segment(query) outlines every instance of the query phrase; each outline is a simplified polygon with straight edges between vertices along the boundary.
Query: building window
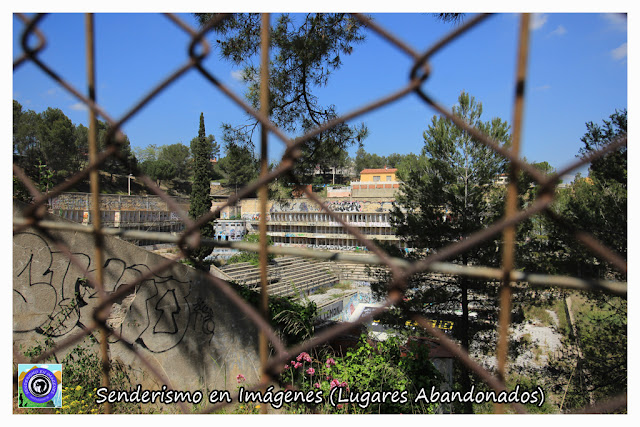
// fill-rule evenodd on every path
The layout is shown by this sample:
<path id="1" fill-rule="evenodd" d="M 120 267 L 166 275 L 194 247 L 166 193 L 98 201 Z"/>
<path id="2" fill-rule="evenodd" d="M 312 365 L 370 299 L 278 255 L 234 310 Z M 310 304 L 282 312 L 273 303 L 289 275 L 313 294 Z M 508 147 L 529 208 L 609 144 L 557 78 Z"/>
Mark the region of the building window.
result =
<path id="1" fill-rule="evenodd" d="M 386 176 L 386 181 L 389 182 L 391 181 L 391 176 Z"/>
<path id="2" fill-rule="evenodd" d="M 373 176 L 373 181 L 375 182 L 379 182 L 380 180 L 380 176 Z"/>

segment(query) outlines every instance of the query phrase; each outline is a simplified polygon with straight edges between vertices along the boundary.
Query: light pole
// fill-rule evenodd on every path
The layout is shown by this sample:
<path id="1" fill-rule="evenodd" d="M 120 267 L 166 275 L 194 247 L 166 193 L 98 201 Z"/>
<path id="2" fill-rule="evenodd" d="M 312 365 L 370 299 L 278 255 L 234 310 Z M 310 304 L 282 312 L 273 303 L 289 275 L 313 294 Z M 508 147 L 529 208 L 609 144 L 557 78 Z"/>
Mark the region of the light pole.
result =
<path id="1" fill-rule="evenodd" d="M 128 177 L 128 195 L 131 195 L 131 182 L 132 174 L 129 174 Z"/>

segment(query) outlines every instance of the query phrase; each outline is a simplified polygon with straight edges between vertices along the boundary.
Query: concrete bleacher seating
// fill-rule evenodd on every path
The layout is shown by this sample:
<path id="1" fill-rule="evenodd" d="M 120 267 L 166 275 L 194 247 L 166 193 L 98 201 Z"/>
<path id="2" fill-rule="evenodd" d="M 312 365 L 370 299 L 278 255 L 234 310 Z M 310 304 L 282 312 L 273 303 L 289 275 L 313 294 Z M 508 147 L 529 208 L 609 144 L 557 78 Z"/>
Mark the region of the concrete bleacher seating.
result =
<path id="1" fill-rule="evenodd" d="M 333 273 L 338 277 L 340 281 L 357 281 L 368 282 L 373 278 L 368 273 L 366 264 L 339 261 L 339 262 L 331 262 Z M 380 267 L 371 266 L 372 269 L 376 269 Z"/>
<path id="2" fill-rule="evenodd" d="M 280 296 L 289 296 L 300 297 L 317 288 L 338 283 L 338 278 L 334 273 L 329 263 L 295 257 L 280 257 L 275 259 L 267 266 L 267 278 L 269 295 Z M 219 269 L 237 283 L 252 288 L 260 287 L 260 272 L 258 267 L 246 262 L 224 266 Z"/>

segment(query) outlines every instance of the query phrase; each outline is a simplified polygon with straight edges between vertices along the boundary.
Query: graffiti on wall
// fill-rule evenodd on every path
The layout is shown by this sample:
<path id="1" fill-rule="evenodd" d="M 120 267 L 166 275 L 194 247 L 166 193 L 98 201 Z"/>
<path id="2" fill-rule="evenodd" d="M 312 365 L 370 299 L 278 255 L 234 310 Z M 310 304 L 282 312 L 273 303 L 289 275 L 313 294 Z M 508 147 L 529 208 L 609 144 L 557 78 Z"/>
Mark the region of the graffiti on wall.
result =
<path id="1" fill-rule="evenodd" d="M 327 207 L 332 211 L 337 212 L 362 212 L 362 203 L 359 201 L 334 201 L 327 203 Z"/>
<path id="2" fill-rule="evenodd" d="M 314 203 L 297 201 L 298 202 L 273 203 L 269 211 L 270 213 L 279 212 L 317 212 L 321 209 Z"/>
<path id="3" fill-rule="evenodd" d="M 14 272 L 13 289 L 14 333 L 33 332 L 55 338 L 64 336 L 79 328 L 83 328 L 91 318 L 93 309 L 97 303 L 97 292 L 87 281 L 84 273 L 78 268 L 62 253 L 53 249 L 46 240 L 34 233 L 25 232 L 14 235 Z M 120 319 L 120 333 L 125 340 L 138 343 L 142 347 L 154 353 L 165 352 L 175 347 L 183 340 L 191 326 L 197 340 L 210 341 L 214 334 L 215 326 L 213 311 L 204 301 L 198 300 L 194 305 L 190 300 L 191 282 L 182 280 L 171 275 L 155 275 L 144 281 L 135 288 L 134 297 Z M 105 281 L 104 286 L 108 295 L 151 270 L 144 264 L 130 264 L 119 258 L 109 258 L 104 262 L 103 269 Z M 74 256 L 88 273 L 93 273 L 95 268 L 90 255 L 77 251 Z"/>
<path id="4" fill-rule="evenodd" d="M 333 201 L 327 201 L 326 204 L 331 211 L 348 213 L 352 212 L 363 213 L 385 213 L 390 211 L 393 206 L 393 202 L 389 201 L 349 200 L 335 200 Z M 269 213 L 275 213 L 302 212 L 318 212 L 322 210 L 313 202 L 308 202 L 293 201 L 284 203 L 274 203 L 270 208 Z M 242 216 L 243 219 L 254 220 L 259 218 L 259 214 L 255 212 L 245 212 Z"/>

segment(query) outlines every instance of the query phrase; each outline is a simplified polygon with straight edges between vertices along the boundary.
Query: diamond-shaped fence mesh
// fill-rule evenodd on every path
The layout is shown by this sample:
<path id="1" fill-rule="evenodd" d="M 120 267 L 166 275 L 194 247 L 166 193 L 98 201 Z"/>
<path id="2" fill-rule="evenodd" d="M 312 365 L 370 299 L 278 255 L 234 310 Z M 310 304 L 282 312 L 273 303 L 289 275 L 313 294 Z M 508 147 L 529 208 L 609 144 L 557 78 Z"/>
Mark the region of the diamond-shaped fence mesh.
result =
<path id="1" fill-rule="evenodd" d="M 48 42 L 40 27 L 44 14 L 29 17 L 17 14 L 24 24 L 22 39 L 23 52 L 14 62 L 14 73 L 28 61 L 38 67 L 62 88 L 87 106 L 90 112 L 90 158 L 87 168 L 45 193 L 41 193 L 24 171 L 14 164 L 14 174 L 30 192 L 33 202 L 24 210 L 22 218 L 14 218 L 14 235 L 31 226 L 52 241 L 81 272 L 87 270 L 65 242 L 55 237 L 54 231 L 65 230 L 92 234 L 95 238 L 96 257 L 100 260 L 104 236 L 115 235 L 128 238 L 173 243 L 180 247 L 180 257 L 189 258 L 189 250 L 199 245 L 224 246 L 259 252 L 261 256 L 262 295 L 266 299 L 266 253 L 287 254 L 322 259 L 340 259 L 387 267 L 391 274 L 387 297 L 382 306 L 356 322 L 366 322 L 403 299 L 408 278 L 415 273 L 428 271 L 501 281 L 498 357 L 498 375 L 492 374 L 471 358 L 468 352 L 420 315 L 413 314 L 411 318 L 432 335 L 466 367 L 497 392 L 506 390 L 504 379 L 509 332 L 512 283 L 525 281 L 528 285 L 605 292 L 626 297 L 627 283 L 560 276 L 530 274 L 514 270 L 512 258 L 515 250 L 513 229 L 518 222 L 539 213 L 547 213 L 555 221 L 568 226 L 549 209 L 560 177 L 626 144 L 626 135 L 616 138 L 605 147 L 573 162 L 548 177 L 518 157 L 528 49 L 528 15 L 522 16 L 517 62 L 512 147 L 505 148 L 437 103 L 423 87 L 431 71 L 430 58 L 452 41 L 487 19 L 489 15 L 478 15 L 459 26 L 424 52 L 417 51 L 364 15 L 353 14 L 361 23 L 411 59 L 413 63 L 407 84 L 399 90 L 349 113 L 329 121 L 294 139 L 289 138 L 265 115 L 266 101 L 261 111 L 257 111 L 225 85 L 202 62 L 211 53 L 206 37 L 217 24 L 228 18 L 225 14 L 218 15 L 200 29 L 193 29 L 173 14 L 166 14 L 170 25 L 176 25 L 191 38 L 187 60 L 174 72 L 169 75 L 119 118 L 113 118 L 95 99 L 93 17 L 86 15 L 87 71 L 88 90 L 79 88 L 65 80 L 39 56 Z M 440 114 L 510 161 L 512 176 L 523 170 L 536 180 L 542 189 L 534 200 L 522 212 L 515 209 L 516 190 L 508 192 L 506 215 L 490 226 L 415 262 L 391 257 L 365 236 L 362 231 L 331 210 L 311 190 L 305 190 L 306 196 L 371 252 L 368 256 L 355 258 L 347 254 L 286 247 L 266 247 L 266 190 L 266 185 L 290 170 L 302 154 L 301 147 L 313 137 L 333 127 L 414 94 Z M 173 212 L 178 212 L 185 228 L 178 236 L 168 233 L 113 229 L 101 226 L 98 198 L 97 173 L 107 160 L 119 157 L 120 129 L 181 76 L 193 69 L 261 124 L 263 133 L 263 160 L 266 155 L 266 135 L 272 133 L 287 146 L 277 168 L 269 171 L 264 167 L 258 179 L 233 194 L 223 205 L 195 220 L 190 219 L 186 213 L 150 179 L 142 174 L 137 175 L 149 188 L 166 202 Z M 136 280 L 111 293 L 105 293 L 101 269 L 86 274 L 91 287 L 97 290 L 100 301 L 93 314 L 93 321 L 80 332 L 57 342 L 56 346 L 30 361 L 36 363 L 82 340 L 94 331 L 100 331 L 101 353 L 105 367 L 109 362 L 108 340 L 110 335 L 124 343 L 160 382 L 171 387 L 167 378 L 132 345 L 106 323 L 111 305 L 153 276 L 170 267 L 176 261 L 168 260 L 154 266 Z M 218 289 L 261 330 L 262 380 L 251 389 L 256 390 L 266 387 L 290 357 L 325 342 L 353 327 L 353 323 L 339 324 L 292 348 L 286 347 L 260 312 L 246 302 L 222 279 L 209 274 L 207 284 Z M 262 208 L 261 243 L 223 242 L 200 238 L 199 227 L 219 217 L 221 210 L 258 191 Z M 47 221 L 45 217 L 47 200 L 73 188 L 88 177 L 92 183 L 92 226 Z M 443 261 L 503 232 L 503 263 L 501 269 L 451 264 Z M 596 256 L 626 274 L 626 260 L 600 243 L 589 234 L 575 229 L 575 238 Z M 95 119 L 99 116 L 111 126 L 107 140 L 114 142 L 101 152 L 96 149 Z M 585 408 L 583 412 L 595 412 L 614 409 L 626 405 L 626 393 Z M 268 15 L 263 15 L 262 43 L 263 64 L 268 55 Z M 268 81 L 267 67 L 262 66 L 261 89 L 264 100 Z M 528 412 L 521 404 L 512 403 L 513 410 L 520 413 Z M 220 408 L 224 403 L 205 408 L 202 412 L 211 412 Z M 16 361 L 24 361 L 24 356 L 14 353 Z M 271 344 L 274 354 L 269 357 L 267 343 Z M 102 383 L 108 385 L 108 375 L 105 371 Z M 191 410 L 182 404 L 181 409 L 187 413 Z M 28 43 L 35 38 L 35 46 Z M 505 410 L 498 405 L 497 411 Z"/>

